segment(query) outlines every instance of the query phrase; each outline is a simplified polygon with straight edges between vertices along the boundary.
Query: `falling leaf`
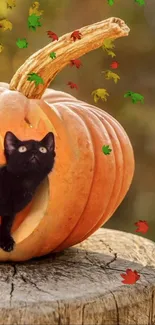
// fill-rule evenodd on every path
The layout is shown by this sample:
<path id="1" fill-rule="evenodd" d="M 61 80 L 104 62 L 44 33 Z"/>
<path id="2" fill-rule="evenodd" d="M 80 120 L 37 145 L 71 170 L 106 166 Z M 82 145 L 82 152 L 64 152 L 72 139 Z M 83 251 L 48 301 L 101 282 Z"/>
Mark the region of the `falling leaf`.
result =
<path id="1" fill-rule="evenodd" d="M 14 7 L 16 7 L 16 0 L 6 0 L 7 8 L 12 9 Z"/>
<path id="2" fill-rule="evenodd" d="M 32 4 L 32 5 L 29 10 L 29 16 L 32 16 L 30 15 L 35 14 L 37 16 L 41 16 L 42 15 L 44 11 L 42 10 L 38 10 L 40 6 L 40 3 L 36 1 Z"/>
<path id="3" fill-rule="evenodd" d="M 71 89 L 76 88 L 78 91 L 78 87 L 77 84 L 73 83 L 74 82 L 69 81 L 67 85 L 69 85 Z"/>
<path id="4" fill-rule="evenodd" d="M 71 38 L 73 38 L 73 42 L 74 41 L 78 40 L 76 39 L 80 40 L 82 35 L 79 31 L 80 30 L 78 30 L 74 31 L 71 35 Z"/>
<path id="5" fill-rule="evenodd" d="M 80 59 L 74 59 L 76 60 L 71 60 L 70 65 L 73 66 L 75 65 L 77 69 L 78 68 L 79 69 L 82 65 L 82 63 Z"/>
<path id="6" fill-rule="evenodd" d="M 112 150 L 112 149 L 109 148 L 109 145 L 106 146 L 105 144 L 102 148 L 102 150 L 105 155 L 109 155 Z"/>
<path id="7" fill-rule="evenodd" d="M 110 38 L 108 38 L 104 40 L 103 43 L 103 48 L 106 49 L 114 49 L 115 47 L 114 43 L 114 39 Z"/>
<path id="8" fill-rule="evenodd" d="M 114 4 L 114 0 L 108 0 L 108 4 L 111 6 Z"/>
<path id="9" fill-rule="evenodd" d="M 120 64 L 116 61 L 113 61 L 110 66 L 112 69 L 117 69 L 119 65 Z"/>
<path id="10" fill-rule="evenodd" d="M 105 71 L 106 72 L 103 71 L 104 74 L 105 72 L 105 79 L 109 80 L 112 79 L 113 79 L 115 84 L 117 83 L 120 78 L 117 74 L 109 70 Z"/>
<path id="11" fill-rule="evenodd" d="M 34 81 L 36 86 L 38 86 L 40 84 L 44 84 L 44 82 L 43 80 L 38 74 L 34 73 L 29 73 L 28 76 L 30 76 L 26 79 L 29 81 Z"/>
<path id="12" fill-rule="evenodd" d="M 48 34 L 49 38 L 52 38 L 52 41 L 58 40 L 58 38 L 57 34 L 51 31 L 47 31 L 47 36 Z"/>
<path id="13" fill-rule="evenodd" d="M 94 90 L 91 94 L 94 96 L 94 102 L 97 103 L 100 98 L 102 101 L 107 101 L 107 98 L 105 97 L 109 96 L 109 95 L 106 89 L 98 89 Z"/>
<path id="14" fill-rule="evenodd" d="M 21 39 L 19 37 L 16 43 L 16 45 L 20 48 L 27 48 L 28 47 L 28 43 L 25 38 Z"/>
<path id="15" fill-rule="evenodd" d="M 56 53 L 55 52 L 51 52 L 50 55 L 51 59 L 55 59 L 56 57 Z"/>
<path id="16" fill-rule="evenodd" d="M 143 0 L 135 0 L 135 3 L 137 3 L 141 6 L 145 5 L 145 1 Z"/>
<path id="17" fill-rule="evenodd" d="M 103 43 L 102 49 L 106 51 L 108 55 L 110 55 L 112 58 L 116 56 L 116 54 L 111 50 L 115 48 L 115 47 L 114 43 L 113 45 L 114 39 L 105 39 Z"/>
<path id="18" fill-rule="evenodd" d="M 34 30 L 32 31 L 36 31 L 37 26 L 38 27 L 41 27 L 42 26 L 39 20 L 40 20 L 41 17 L 40 16 L 36 16 L 36 14 L 32 14 L 32 15 L 28 17 L 28 25 L 29 29 Z"/>
<path id="19" fill-rule="evenodd" d="M 134 104 L 138 102 L 139 101 L 142 103 L 144 103 L 144 96 L 140 95 L 142 94 L 131 92 L 133 91 L 128 91 L 128 92 L 124 94 L 124 98 L 131 97 L 132 101 L 133 104 L 134 102 Z"/>
<path id="20" fill-rule="evenodd" d="M 134 284 L 139 280 L 140 276 L 135 269 L 133 272 L 131 269 L 127 269 L 126 272 L 126 274 L 120 274 L 121 276 L 124 280 L 123 279 L 122 283 L 127 284 Z"/>
<path id="21" fill-rule="evenodd" d="M 140 220 L 139 221 L 135 223 L 135 226 L 139 227 L 136 229 L 136 232 L 146 233 L 148 231 L 149 227 L 147 221 L 143 220 L 144 221 Z"/>
<path id="22" fill-rule="evenodd" d="M 9 20 L 5 19 L 1 19 L 3 20 L 0 20 L 0 27 L 1 27 L 3 31 L 10 30 L 11 32 L 12 28 L 12 24 Z"/>

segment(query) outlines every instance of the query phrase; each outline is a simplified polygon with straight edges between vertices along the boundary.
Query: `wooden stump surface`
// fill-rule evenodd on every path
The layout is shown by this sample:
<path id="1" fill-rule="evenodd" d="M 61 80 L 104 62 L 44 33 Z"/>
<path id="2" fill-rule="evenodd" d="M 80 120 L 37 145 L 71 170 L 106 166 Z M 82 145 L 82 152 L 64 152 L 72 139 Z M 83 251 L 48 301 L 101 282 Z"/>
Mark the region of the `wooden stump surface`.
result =
<path id="1" fill-rule="evenodd" d="M 142 325 L 155 324 L 155 301 L 154 297 L 155 279 L 155 243 L 142 237 L 124 232 L 111 230 L 102 228 L 82 243 L 77 245 L 62 252 L 26 262 L 18 263 L 0 263 L 0 324 L 3 325 L 38 325 L 98 325 L 102 324 L 107 325 L 121 324 Z M 119 275 L 125 273 L 128 268 L 137 271 L 140 275 L 140 279 L 134 284 L 130 285 L 126 285 L 122 283 L 123 278 Z"/>

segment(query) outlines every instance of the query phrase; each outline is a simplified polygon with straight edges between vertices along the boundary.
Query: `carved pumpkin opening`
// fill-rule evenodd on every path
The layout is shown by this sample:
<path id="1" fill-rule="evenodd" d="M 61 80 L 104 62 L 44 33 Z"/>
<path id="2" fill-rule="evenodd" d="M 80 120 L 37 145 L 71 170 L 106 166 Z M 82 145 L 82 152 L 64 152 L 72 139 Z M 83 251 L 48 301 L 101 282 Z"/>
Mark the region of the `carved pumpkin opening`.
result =
<path id="1" fill-rule="evenodd" d="M 17 244 L 21 242 L 29 236 L 36 229 L 43 218 L 47 209 L 48 205 L 49 197 L 49 181 L 47 177 L 38 188 L 32 201 L 27 212 L 25 208 L 26 213 L 28 214 L 24 216 L 24 214 L 22 210 L 20 214 L 21 215 L 23 220 L 22 221 L 19 217 L 19 213 L 16 217 L 17 218 L 15 221 L 15 226 L 12 230 L 12 236 Z M 17 224 L 16 222 L 17 219 Z"/>

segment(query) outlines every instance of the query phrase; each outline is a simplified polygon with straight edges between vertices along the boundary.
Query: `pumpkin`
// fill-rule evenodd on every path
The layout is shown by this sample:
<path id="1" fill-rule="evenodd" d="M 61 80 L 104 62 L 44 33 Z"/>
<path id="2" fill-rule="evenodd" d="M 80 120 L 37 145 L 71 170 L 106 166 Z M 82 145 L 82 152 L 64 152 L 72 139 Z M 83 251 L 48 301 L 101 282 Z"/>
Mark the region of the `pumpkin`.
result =
<path id="1" fill-rule="evenodd" d="M 70 37 L 70 33 L 42 49 L 28 59 L 18 70 L 9 84 L 0 83 L 0 164 L 2 165 L 6 163 L 3 151 L 3 142 L 6 131 L 11 130 L 20 140 L 34 139 L 39 140 L 43 138 L 47 132 L 51 131 L 55 134 L 56 152 L 56 159 L 54 169 L 39 187 L 31 203 L 16 216 L 12 228 L 12 235 L 16 243 L 12 252 L 6 252 L 0 249 L 0 261 L 9 260 L 20 261 L 44 255 L 50 252 L 57 252 L 74 245 L 84 240 L 105 223 L 113 214 L 124 198 L 130 186 L 134 171 L 134 159 L 133 150 L 129 139 L 124 129 L 112 116 L 100 109 L 77 99 L 66 93 L 46 88 L 56 73 L 72 59 L 87 52 L 100 46 L 107 35 L 107 20 L 96 24 L 96 28 L 92 25 L 84 27 L 80 30 L 83 36 L 82 40 L 73 43 Z M 109 22 L 108 29 L 110 37 L 114 38 L 127 35 L 127 26 L 120 20 L 112 18 Z M 27 80 L 27 74 L 33 71 L 42 76 L 45 83 L 36 87 Z M 102 151 L 103 145 L 109 145 L 112 151 L 109 155 L 104 155 Z M 68 55 L 62 61 L 62 46 L 67 43 Z M 51 50 L 57 52 L 57 59 L 48 61 Z M 46 69 L 41 65 L 37 62 L 45 63 Z M 88 39 L 87 35 L 93 40 L 92 44 Z"/>

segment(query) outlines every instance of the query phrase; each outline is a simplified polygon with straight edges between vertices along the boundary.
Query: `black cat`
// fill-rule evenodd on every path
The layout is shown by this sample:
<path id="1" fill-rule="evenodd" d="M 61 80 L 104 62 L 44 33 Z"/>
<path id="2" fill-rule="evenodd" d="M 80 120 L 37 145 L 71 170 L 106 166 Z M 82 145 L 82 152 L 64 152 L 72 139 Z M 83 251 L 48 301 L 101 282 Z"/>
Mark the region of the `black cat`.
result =
<path id="1" fill-rule="evenodd" d="M 5 251 L 10 252 L 13 248 L 15 243 L 10 233 L 11 229 L 16 213 L 20 211 L 31 201 L 38 186 L 43 180 L 53 169 L 55 158 L 55 144 L 53 132 L 49 132 L 41 141 L 30 140 L 26 141 L 20 141 L 13 133 L 8 131 L 5 135 L 4 142 L 4 152 L 6 159 L 6 165 L 0 168 L 0 215 L 2 220 L 0 228 L 0 247 Z"/>

